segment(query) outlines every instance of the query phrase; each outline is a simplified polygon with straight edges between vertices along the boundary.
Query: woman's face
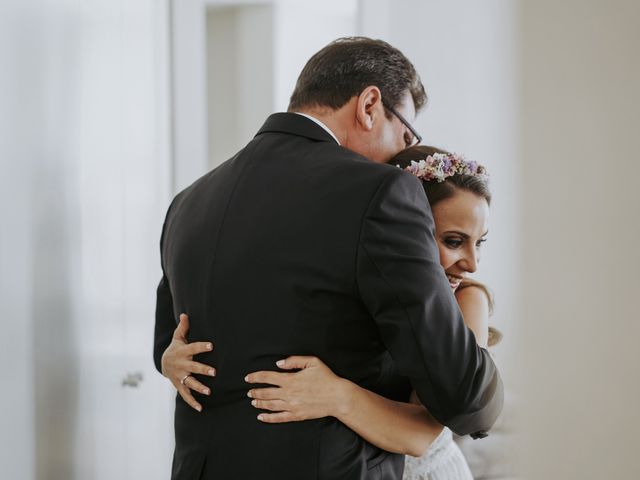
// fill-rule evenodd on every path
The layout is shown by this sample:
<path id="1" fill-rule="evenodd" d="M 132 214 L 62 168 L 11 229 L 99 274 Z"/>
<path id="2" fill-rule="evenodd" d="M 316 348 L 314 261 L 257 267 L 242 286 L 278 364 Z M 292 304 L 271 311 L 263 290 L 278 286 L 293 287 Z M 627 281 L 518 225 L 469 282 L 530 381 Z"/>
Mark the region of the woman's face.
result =
<path id="1" fill-rule="evenodd" d="M 440 262 L 445 270 L 452 289 L 455 290 L 466 275 L 475 272 L 480 258 L 480 250 L 488 231 L 489 205 L 485 199 L 471 192 L 458 189 L 453 196 L 436 204 L 432 209 L 436 230 L 436 238 L 440 256 Z"/>

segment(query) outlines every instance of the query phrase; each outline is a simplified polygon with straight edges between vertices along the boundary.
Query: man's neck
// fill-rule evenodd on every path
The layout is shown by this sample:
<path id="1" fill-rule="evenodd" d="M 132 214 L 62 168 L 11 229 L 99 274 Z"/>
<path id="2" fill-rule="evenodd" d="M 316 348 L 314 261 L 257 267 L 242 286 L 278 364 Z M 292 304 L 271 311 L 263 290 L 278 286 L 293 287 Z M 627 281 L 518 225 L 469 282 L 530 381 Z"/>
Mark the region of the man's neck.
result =
<path id="1" fill-rule="evenodd" d="M 328 107 L 307 107 L 305 108 L 296 109 L 295 112 L 311 116 L 324 124 L 335 136 L 340 144 L 344 145 L 347 138 L 347 130 L 344 125 L 344 114 L 341 109 L 335 110 Z"/>

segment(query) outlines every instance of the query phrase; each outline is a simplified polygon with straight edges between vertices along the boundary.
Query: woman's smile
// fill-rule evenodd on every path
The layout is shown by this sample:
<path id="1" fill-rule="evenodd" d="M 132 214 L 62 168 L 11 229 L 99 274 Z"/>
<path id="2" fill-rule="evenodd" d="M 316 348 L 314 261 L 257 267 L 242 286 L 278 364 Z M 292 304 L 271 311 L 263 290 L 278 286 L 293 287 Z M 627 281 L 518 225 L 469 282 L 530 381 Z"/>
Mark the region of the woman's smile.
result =
<path id="1" fill-rule="evenodd" d="M 453 290 L 456 290 L 460 284 L 463 279 L 463 277 L 461 276 L 446 272 L 446 275 L 449 281 L 450 285 Z"/>

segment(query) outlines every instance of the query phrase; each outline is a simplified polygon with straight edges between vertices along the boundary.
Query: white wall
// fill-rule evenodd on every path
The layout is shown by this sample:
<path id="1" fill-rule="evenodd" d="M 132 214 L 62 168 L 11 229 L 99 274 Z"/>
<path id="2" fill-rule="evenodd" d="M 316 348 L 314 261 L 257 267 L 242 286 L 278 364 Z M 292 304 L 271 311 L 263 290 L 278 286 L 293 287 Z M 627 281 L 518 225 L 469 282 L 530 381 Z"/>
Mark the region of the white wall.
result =
<path id="1" fill-rule="evenodd" d="M 640 327 L 637 296 L 639 288 L 640 254 L 636 241 L 640 237 L 638 135 L 640 128 L 640 56 L 640 3 L 629 0 L 567 0 L 563 2 L 543 0 L 523 3 L 521 20 L 523 77 L 523 272 L 523 366 L 521 374 L 525 404 L 527 443 L 522 452 L 530 478 L 569 479 L 623 479 L 640 478 L 637 449 L 640 418 L 638 414 L 640 349 Z"/>
<path id="2" fill-rule="evenodd" d="M 3 478 L 21 479 L 158 478 L 167 474 L 171 459 L 171 425 L 162 420 L 171 417 L 171 396 L 166 384 L 153 370 L 152 348 L 154 288 L 159 278 L 158 238 L 170 191 L 168 84 L 168 13 L 165 3 L 152 0 L 26 0 L 2 3 L 0 15 L 0 61 L 4 69 L 0 78 L 1 174 L 0 205 L 2 222 L 0 264 L 3 344 L 0 353 L 6 381 L 0 401 L 0 470 Z M 127 372 L 143 372 L 144 380 L 137 389 L 124 389 L 121 383 Z"/>
<path id="3" fill-rule="evenodd" d="M 28 214 L 32 207 L 33 188 L 31 182 L 34 166 L 30 160 L 36 153 L 36 146 L 28 141 L 35 128 L 42 129 L 32 121 L 38 118 L 39 105 L 29 101 L 28 91 L 36 92 L 32 85 L 35 74 L 34 59 L 22 56 L 15 45 L 20 44 L 24 53 L 33 52 L 33 43 L 20 29 L 20 20 L 34 7 L 26 3 L 18 4 L 0 4 L 0 57 L 5 73 L 12 65 L 14 74 L 0 74 L 0 133 L 0 158 L 2 174 L 0 178 L 0 213 L 3 220 L 0 232 L 0 304 L 3 312 L 1 320 L 3 337 L 0 343 L 0 365 L 10 366 L 10 371 L 5 370 L 6 382 L 0 402 L 0 466 L 11 478 L 30 479 L 34 476 L 35 441 L 34 432 L 33 336 L 30 320 L 33 308 L 32 303 L 33 260 L 31 256 L 33 237 L 32 220 Z M 8 385 L 13 394 L 8 396 Z M 22 95 L 10 94 L 20 91 Z"/>
<path id="4" fill-rule="evenodd" d="M 274 34 L 273 6 L 269 4 L 255 5 L 211 7 L 207 9 L 207 98 L 209 162 L 211 168 L 229 158 L 255 134 L 266 117 L 273 112 L 274 56 L 273 38 Z"/>
<path id="5" fill-rule="evenodd" d="M 207 111 L 206 24 L 206 12 L 203 0 L 168 0 L 171 11 L 170 15 L 171 99 L 171 135 L 172 141 L 174 192 L 182 190 L 207 170 L 208 145 L 207 138 Z"/>

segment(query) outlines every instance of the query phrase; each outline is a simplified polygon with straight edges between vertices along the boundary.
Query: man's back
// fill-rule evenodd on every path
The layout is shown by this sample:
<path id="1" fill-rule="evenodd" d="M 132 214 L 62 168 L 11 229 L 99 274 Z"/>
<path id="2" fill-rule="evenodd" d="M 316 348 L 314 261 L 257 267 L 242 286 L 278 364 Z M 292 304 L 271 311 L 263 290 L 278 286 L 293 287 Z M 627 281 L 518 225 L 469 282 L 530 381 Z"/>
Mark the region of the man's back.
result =
<path id="1" fill-rule="evenodd" d="M 275 362 L 290 355 L 317 355 L 337 374 L 387 396 L 408 399 L 409 384 L 395 373 L 375 323 L 360 297 L 357 275 L 357 259 L 363 218 L 370 201 L 386 177 L 399 174 L 391 167 L 372 163 L 337 145 L 326 132 L 309 120 L 293 114 L 279 114 L 270 124 L 290 126 L 296 133 L 269 130 L 268 126 L 240 153 L 177 196 L 170 209 L 163 233 L 163 265 L 173 305 L 166 313 L 167 328 L 175 326 L 174 318 L 185 311 L 190 317 L 190 341 L 213 340 L 215 349 L 198 360 L 217 367 L 216 379 L 198 378 L 212 389 L 211 397 L 197 396 L 205 412 L 195 412 L 178 397 L 176 413 L 176 435 L 175 478 L 187 478 L 183 474 L 203 462 L 204 478 L 366 478 L 383 469 L 399 472 L 402 457 L 377 450 L 333 418 L 276 425 L 263 424 L 256 419 L 257 411 L 250 405 L 244 376 L 252 371 L 276 369 Z"/>

